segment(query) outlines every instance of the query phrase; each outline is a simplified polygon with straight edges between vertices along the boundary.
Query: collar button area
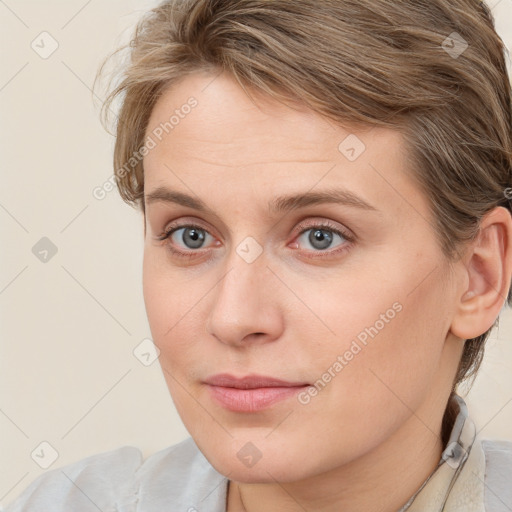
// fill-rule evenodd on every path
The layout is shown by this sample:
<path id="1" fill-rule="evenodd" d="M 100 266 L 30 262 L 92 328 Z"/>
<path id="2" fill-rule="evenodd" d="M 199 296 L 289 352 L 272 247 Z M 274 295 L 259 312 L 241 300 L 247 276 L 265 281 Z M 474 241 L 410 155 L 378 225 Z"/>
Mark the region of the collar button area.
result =
<path id="1" fill-rule="evenodd" d="M 454 441 L 454 442 L 449 443 L 445 450 L 443 451 L 442 458 L 451 468 L 456 469 L 464 462 L 467 457 L 467 453 L 464 449 L 458 442 Z"/>

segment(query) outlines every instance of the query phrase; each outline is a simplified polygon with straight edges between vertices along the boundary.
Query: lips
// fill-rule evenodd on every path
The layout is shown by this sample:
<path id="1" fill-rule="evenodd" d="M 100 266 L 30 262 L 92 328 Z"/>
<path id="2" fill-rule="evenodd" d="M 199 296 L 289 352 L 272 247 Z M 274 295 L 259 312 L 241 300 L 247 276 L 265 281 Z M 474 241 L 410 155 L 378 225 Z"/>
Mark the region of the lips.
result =
<path id="1" fill-rule="evenodd" d="M 258 375 L 250 375 L 239 378 L 228 374 L 218 374 L 208 378 L 204 381 L 207 385 L 213 399 L 222 406 L 227 409 L 236 412 L 256 412 L 265 409 L 278 402 L 292 397 L 304 388 L 310 385 L 304 382 L 295 382 L 287 381 L 271 377 Z"/>
<path id="2" fill-rule="evenodd" d="M 217 374 L 205 380 L 205 383 L 215 386 L 227 387 L 241 389 L 250 389 L 268 387 L 294 387 L 308 385 L 306 382 L 292 382 L 270 377 L 258 375 L 250 375 L 239 378 L 233 376 L 229 374 Z"/>

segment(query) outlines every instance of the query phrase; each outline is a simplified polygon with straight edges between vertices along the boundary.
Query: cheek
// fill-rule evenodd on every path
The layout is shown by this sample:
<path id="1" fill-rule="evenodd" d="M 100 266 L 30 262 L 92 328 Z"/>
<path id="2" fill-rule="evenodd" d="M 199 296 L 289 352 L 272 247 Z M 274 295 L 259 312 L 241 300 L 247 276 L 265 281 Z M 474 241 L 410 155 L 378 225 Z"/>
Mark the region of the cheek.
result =
<path id="1" fill-rule="evenodd" d="M 143 271 L 143 293 L 146 311 L 153 341 L 160 351 L 160 364 L 164 370 L 183 373 L 190 369 L 189 361 L 197 360 L 200 353 L 193 339 L 204 339 L 204 336 L 197 336 L 199 328 L 204 326 L 205 320 L 200 318 L 201 310 L 201 301 L 208 292 L 208 284 L 200 280 L 187 278 L 181 271 L 170 272 L 168 265 L 162 264 L 160 254 L 154 255 L 149 248 L 144 254 Z"/>
<path id="2" fill-rule="evenodd" d="M 167 274 L 170 273 L 164 268 L 156 257 L 151 249 L 146 249 L 144 254 L 143 269 L 143 293 L 147 317 L 150 327 L 154 343 L 157 345 L 161 352 L 166 350 L 163 344 L 163 340 L 173 336 L 186 312 L 182 290 L 177 281 Z"/>
<path id="3" fill-rule="evenodd" d="M 364 426 L 368 411 L 380 412 L 381 417 L 389 417 L 390 411 L 400 414 L 408 412 L 404 403 L 413 408 L 418 405 L 432 383 L 438 369 L 447 330 L 449 326 L 447 322 L 449 302 L 443 292 L 443 277 L 436 271 L 417 286 L 434 265 L 430 264 L 406 265 L 376 269 L 376 273 L 359 271 L 359 279 L 348 277 L 341 283 L 322 291 L 317 287 L 309 286 L 308 305 L 319 315 L 322 323 L 314 319 L 311 324 L 320 325 L 327 336 L 316 334 L 304 319 L 298 321 L 302 323 L 304 347 L 313 363 L 312 376 L 318 381 L 319 394 L 310 401 L 322 405 L 318 412 L 333 411 L 340 417 L 360 418 L 355 423 Z M 306 293 L 307 284 L 302 292 Z"/>
<path id="4" fill-rule="evenodd" d="M 342 355 L 341 369 L 334 378 L 329 392 L 325 393 L 321 409 L 333 412 L 333 419 L 337 425 L 346 425 L 347 417 L 351 419 L 350 424 L 357 427 L 356 431 L 345 432 L 349 435 L 354 435 L 356 439 L 368 439 L 382 434 L 383 438 L 417 409 L 435 382 L 445 339 L 445 326 L 438 318 L 444 307 L 439 301 L 439 289 L 430 283 L 410 293 L 406 287 L 400 295 L 392 294 L 382 301 L 366 304 L 364 318 L 353 313 L 359 324 L 357 334 L 353 332 L 339 344 L 337 353 L 331 353 L 331 366 L 338 356 Z"/>

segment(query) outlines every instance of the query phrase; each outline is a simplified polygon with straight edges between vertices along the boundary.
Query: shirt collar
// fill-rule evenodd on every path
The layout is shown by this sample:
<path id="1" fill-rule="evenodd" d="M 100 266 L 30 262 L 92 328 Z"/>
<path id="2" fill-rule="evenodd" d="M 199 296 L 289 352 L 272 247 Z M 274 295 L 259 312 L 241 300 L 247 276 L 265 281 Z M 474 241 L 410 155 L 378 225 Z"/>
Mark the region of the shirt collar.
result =
<path id="1" fill-rule="evenodd" d="M 475 443 L 476 435 L 476 429 L 474 423 L 469 417 L 465 401 L 458 395 L 452 394 L 450 398 L 451 405 L 457 414 L 450 436 L 437 467 L 425 481 L 418 490 L 398 512 L 427 512 L 456 511 L 477 512 L 484 511 L 483 504 L 483 468 L 485 463 L 480 443 Z M 467 506 L 468 498 L 471 505 Z"/>

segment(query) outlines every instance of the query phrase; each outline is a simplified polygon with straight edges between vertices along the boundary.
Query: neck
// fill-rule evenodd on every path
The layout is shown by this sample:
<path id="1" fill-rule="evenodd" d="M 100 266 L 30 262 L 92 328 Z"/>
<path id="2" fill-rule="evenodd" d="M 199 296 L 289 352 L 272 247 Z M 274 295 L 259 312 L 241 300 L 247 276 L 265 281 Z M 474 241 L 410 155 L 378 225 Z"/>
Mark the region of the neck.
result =
<path id="1" fill-rule="evenodd" d="M 230 482 L 228 490 L 228 503 L 227 512 L 271 512 L 275 511 L 298 512 L 313 510 L 320 512 L 339 512 L 339 510 L 349 510 L 353 512 L 365 512 L 369 510 L 379 510 L 379 512 L 395 512 L 401 508 L 437 467 L 444 447 L 441 438 L 441 425 L 447 396 L 441 400 L 435 399 L 423 404 L 391 437 L 374 449 L 346 465 L 307 479 L 290 483 L 242 483 Z"/>

